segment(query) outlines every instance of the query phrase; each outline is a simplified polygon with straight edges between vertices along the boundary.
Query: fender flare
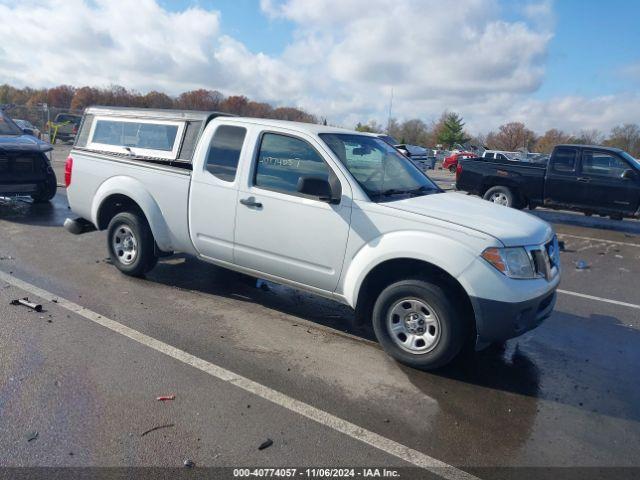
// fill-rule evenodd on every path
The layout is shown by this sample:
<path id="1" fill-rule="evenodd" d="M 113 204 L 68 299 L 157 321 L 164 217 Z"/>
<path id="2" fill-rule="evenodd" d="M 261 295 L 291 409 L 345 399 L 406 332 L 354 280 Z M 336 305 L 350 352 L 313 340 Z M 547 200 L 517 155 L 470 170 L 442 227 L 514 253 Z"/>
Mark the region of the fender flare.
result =
<path id="1" fill-rule="evenodd" d="M 169 228 L 166 222 L 159 206 L 151 194 L 141 182 L 131 177 L 125 176 L 116 176 L 110 178 L 101 184 L 95 193 L 91 211 L 91 216 L 93 224 L 98 226 L 98 216 L 100 209 L 107 198 L 116 194 L 128 197 L 138 205 L 144 214 L 148 222 L 156 242 L 159 248 L 164 251 L 173 251 L 173 247 Z"/>
<path id="2" fill-rule="evenodd" d="M 376 238 L 361 247 L 354 257 L 344 275 L 342 286 L 343 295 L 347 304 L 355 309 L 364 280 L 376 267 L 389 260 L 408 259 L 426 262 L 445 271 L 459 282 L 470 297 L 473 295 L 473 289 L 460 276 L 477 258 L 477 253 L 464 244 L 452 238 L 427 232 L 401 231 L 385 234 Z M 443 255 L 443 252 L 456 252 L 453 254 Z"/>

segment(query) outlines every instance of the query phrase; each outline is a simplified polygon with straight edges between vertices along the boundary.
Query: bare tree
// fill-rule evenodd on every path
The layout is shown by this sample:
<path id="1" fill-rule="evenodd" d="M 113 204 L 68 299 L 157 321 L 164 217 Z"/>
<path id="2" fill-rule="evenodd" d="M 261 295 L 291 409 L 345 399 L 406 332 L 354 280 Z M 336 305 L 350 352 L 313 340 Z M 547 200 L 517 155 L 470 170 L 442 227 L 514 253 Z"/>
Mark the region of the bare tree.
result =
<path id="1" fill-rule="evenodd" d="M 536 151 L 542 153 L 551 153 L 553 149 L 556 145 L 561 144 L 572 143 L 574 139 L 572 136 L 566 133 L 561 130 L 555 129 L 550 129 L 542 136 L 537 140 L 535 148 Z"/>
<path id="2" fill-rule="evenodd" d="M 536 136 L 534 132 L 529 129 L 522 122 L 510 122 L 499 127 L 498 132 L 490 132 L 487 136 L 486 142 L 488 147 L 493 150 L 516 151 L 520 149 L 532 150 L 535 146 Z"/>
<path id="3" fill-rule="evenodd" d="M 626 151 L 633 156 L 640 156 L 640 127 L 636 124 L 628 124 L 617 126 L 612 129 L 609 138 L 604 142 L 606 145 L 616 147 Z"/>

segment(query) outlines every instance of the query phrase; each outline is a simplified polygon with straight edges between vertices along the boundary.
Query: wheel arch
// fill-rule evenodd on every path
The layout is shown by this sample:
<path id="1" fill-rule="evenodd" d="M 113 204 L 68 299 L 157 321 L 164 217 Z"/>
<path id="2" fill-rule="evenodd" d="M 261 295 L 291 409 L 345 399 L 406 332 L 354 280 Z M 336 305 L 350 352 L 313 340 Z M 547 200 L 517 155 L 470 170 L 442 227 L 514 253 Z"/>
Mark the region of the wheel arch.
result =
<path id="1" fill-rule="evenodd" d="M 355 305 L 356 319 L 359 324 L 364 324 L 371 320 L 375 300 L 384 288 L 398 281 L 409 278 L 424 279 L 432 281 L 454 296 L 456 304 L 461 307 L 470 329 L 470 333 L 472 340 L 476 335 L 476 317 L 474 307 L 470 296 L 465 288 L 455 277 L 438 265 L 421 259 L 398 257 L 380 262 L 366 274 L 358 291 Z"/>
<path id="2" fill-rule="evenodd" d="M 95 195 L 92 207 L 92 221 L 99 230 L 105 230 L 112 218 L 117 214 L 124 211 L 137 211 L 143 215 L 148 223 L 159 248 L 164 251 L 173 251 L 169 229 L 159 206 L 153 197 L 140 182 L 129 177 L 112 177 L 100 186 Z"/>
<path id="3" fill-rule="evenodd" d="M 431 277 L 451 287 L 463 296 L 465 302 L 474 295 L 472 289 L 458 278 L 473 262 L 477 261 L 477 252 L 485 248 L 487 239 L 479 239 L 477 249 L 473 249 L 467 244 L 471 237 L 465 236 L 468 242 L 462 243 L 452 231 L 451 236 L 424 232 L 394 232 L 374 239 L 360 249 L 353 257 L 341 283 L 342 294 L 346 303 L 355 308 L 358 321 L 367 320 L 367 312 L 364 306 L 372 304 L 380 290 L 399 278 L 418 277 Z"/>

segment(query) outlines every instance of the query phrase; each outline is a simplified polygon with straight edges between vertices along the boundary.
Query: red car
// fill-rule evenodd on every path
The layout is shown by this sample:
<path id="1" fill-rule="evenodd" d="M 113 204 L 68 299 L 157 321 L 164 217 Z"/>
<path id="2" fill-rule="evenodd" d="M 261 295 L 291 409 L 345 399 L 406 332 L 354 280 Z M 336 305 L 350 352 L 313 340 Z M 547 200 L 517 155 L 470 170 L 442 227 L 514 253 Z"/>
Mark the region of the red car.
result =
<path id="1" fill-rule="evenodd" d="M 451 173 L 455 173 L 458 163 L 459 159 L 464 158 L 472 158 L 477 156 L 473 153 L 467 152 L 456 152 L 447 157 L 443 160 L 442 167 L 444 169 L 448 169 Z"/>

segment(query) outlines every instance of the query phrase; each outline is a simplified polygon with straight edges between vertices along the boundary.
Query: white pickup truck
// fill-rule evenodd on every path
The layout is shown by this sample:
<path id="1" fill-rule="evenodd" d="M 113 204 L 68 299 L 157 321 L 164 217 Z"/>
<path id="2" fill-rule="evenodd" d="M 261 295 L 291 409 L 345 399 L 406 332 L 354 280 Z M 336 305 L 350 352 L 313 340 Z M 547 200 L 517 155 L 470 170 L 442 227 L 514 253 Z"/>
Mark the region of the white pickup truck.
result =
<path id="1" fill-rule="evenodd" d="M 179 251 L 227 268 L 322 295 L 355 308 L 357 320 L 372 323 L 379 342 L 389 354 L 401 362 L 418 368 L 436 368 L 448 363 L 469 345 L 481 348 L 519 335 L 537 326 L 553 312 L 560 275 L 558 243 L 551 226 L 534 216 L 457 193 L 445 193 L 390 145 L 372 135 L 318 125 L 225 116 L 215 113 L 94 107 L 87 110 L 64 172 L 70 207 L 79 218 L 66 220 L 65 227 L 74 234 L 95 229 L 107 231 L 107 245 L 113 264 L 125 274 L 139 276 L 152 269 L 160 256 Z"/>

